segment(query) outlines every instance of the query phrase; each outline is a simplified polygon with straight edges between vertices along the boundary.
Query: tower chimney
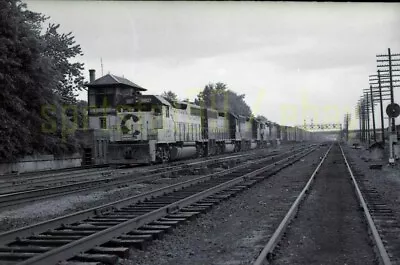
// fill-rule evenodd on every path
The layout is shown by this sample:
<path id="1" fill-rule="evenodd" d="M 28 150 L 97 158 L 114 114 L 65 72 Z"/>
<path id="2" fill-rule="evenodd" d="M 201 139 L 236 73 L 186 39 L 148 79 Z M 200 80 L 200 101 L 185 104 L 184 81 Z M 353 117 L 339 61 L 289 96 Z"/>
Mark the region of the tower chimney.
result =
<path id="1" fill-rule="evenodd" d="M 95 80 L 95 69 L 89 69 L 89 73 L 90 83 L 94 82 Z"/>

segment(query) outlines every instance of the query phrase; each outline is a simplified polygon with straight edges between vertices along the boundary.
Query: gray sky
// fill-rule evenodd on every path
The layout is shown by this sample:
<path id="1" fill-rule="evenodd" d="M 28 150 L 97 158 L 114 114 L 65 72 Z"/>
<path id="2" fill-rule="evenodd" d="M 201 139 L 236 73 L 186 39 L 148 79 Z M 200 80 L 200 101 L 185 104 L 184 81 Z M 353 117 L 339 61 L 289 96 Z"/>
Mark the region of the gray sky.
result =
<path id="1" fill-rule="evenodd" d="M 85 75 L 88 79 L 88 69 L 96 69 L 96 76 L 101 77 L 100 57 L 103 61 L 104 74 L 110 73 L 124 77 L 148 89 L 148 94 L 160 94 L 165 90 L 172 90 L 182 99 L 188 98 L 192 101 L 208 82 L 225 82 L 232 91 L 246 94 L 245 99 L 255 114 L 261 114 L 273 121 L 286 125 L 302 124 L 305 118 L 308 123 L 312 117 L 315 122 L 342 122 L 345 111 L 352 113 L 352 128 L 359 126 L 354 113 L 355 105 L 361 94 L 362 89 L 368 88 L 368 75 L 376 73 L 376 54 L 387 53 L 387 47 L 400 54 L 400 4 L 368 3 L 345 3 L 219 2 L 149 2 L 67 1 L 26 1 L 29 9 L 50 16 L 53 23 L 60 23 L 62 32 L 72 31 L 85 54 L 80 60 L 85 63 Z M 86 99 L 86 91 L 79 96 Z"/>

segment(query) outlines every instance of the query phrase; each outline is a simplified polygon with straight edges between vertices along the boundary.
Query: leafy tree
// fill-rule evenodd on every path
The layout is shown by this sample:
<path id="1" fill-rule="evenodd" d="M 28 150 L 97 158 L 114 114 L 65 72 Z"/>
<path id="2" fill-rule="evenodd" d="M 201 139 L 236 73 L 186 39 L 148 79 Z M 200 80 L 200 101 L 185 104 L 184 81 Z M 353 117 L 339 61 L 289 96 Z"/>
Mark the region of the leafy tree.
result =
<path id="1" fill-rule="evenodd" d="M 261 115 L 257 115 L 256 118 L 263 121 L 268 121 L 268 120 L 265 116 Z"/>
<path id="2" fill-rule="evenodd" d="M 178 100 L 177 95 L 173 92 L 169 90 L 170 91 L 164 91 L 161 96 L 169 100 L 170 101 L 176 101 Z"/>
<path id="3" fill-rule="evenodd" d="M 244 93 L 240 95 L 228 89 L 227 85 L 223 83 L 219 82 L 214 84 L 212 83 L 207 84 L 204 89 L 200 92 L 195 100 L 195 104 L 199 105 L 203 107 L 214 108 L 223 111 L 229 111 L 233 113 L 238 115 L 251 116 L 252 113 L 250 108 L 244 100 L 245 96 Z"/>
<path id="4" fill-rule="evenodd" d="M 60 96 L 61 100 L 66 103 L 75 103 L 77 94 L 73 93 L 83 89 L 84 85 L 84 78 L 82 72 L 84 63 L 71 62 L 71 59 L 79 55 L 83 55 L 80 45 L 76 44 L 71 32 L 67 34 L 61 34 L 56 31 L 61 25 L 49 24 L 45 34 L 43 35 L 46 45 L 44 55 L 51 59 L 53 64 L 56 68 L 58 73 L 57 79 L 61 81 L 52 89 L 56 94 Z"/>
<path id="5" fill-rule="evenodd" d="M 67 119 L 72 123 L 70 124 L 69 125 L 69 130 L 73 130 L 75 125 L 75 128 L 84 129 L 88 128 L 88 102 L 84 100 L 77 100 L 76 103 L 72 104 L 64 105 L 65 112 Z"/>
<path id="6" fill-rule="evenodd" d="M 56 94 L 54 88 L 60 88 L 59 84 L 65 80 L 63 74 L 69 71 L 60 70 L 52 57 L 51 46 L 47 44 L 46 38 L 41 35 L 41 25 L 47 18 L 40 14 L 27 10 L 25 4 L 18 0 L 2 0 L 0 4 L 0 118 L 0 159 L 4 161 L 11 161 L 20 156 L 42 152 L 49 152 L 56 154 L 75 151 L 77 146 L 72 134 L 68 134 L 68 129 L 75 126 L 67 119 L 61 103 L 59 90 Z"/>

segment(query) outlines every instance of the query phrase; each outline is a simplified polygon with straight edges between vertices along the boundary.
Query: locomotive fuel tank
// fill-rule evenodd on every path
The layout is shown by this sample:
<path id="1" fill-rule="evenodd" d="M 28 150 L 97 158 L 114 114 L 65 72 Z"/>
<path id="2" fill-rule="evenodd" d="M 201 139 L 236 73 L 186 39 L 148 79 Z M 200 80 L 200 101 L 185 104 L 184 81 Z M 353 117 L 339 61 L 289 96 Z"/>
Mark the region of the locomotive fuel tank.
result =
<path id="1" fill-rule="evenodd" d="M 234 149 L 235 145 L 233 144 L 225 144 L 225 153 L 229 153 L 234 151 Z"/>
<path id="2" fill-rule="evenodd" d="M 257 148 L 257 143 L 256 142 L 252 142 L 251 145 L 251 147 L 249 148 L 253 149 Z"/>
<path id="3" fill-rule="evenodd" d="M 174 160 L 192 157 L 196 155 L 196 147 L 194 146 L 185 146 L 181 147 L 175 146 L 171 148 L 171 159 Z"/>

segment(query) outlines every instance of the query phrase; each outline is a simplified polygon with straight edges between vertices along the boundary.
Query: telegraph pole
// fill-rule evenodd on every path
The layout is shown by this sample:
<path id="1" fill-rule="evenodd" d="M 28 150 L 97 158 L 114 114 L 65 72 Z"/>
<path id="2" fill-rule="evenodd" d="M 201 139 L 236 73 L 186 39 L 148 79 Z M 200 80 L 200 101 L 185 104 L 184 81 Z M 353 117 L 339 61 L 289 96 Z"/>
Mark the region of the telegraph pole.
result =
<path id="1" fill-rule="evenodd" d="M 370 144 L 370 124 L 369 117 L 370 119 L 369 114 L 369 102 L 368 93 L 364 93 L 366 94 L 364 95 L 366 100 L 366 110 L 367 126 L 367 135 L 368 147 Z"/>
<path id="2" fill-rule="evenodd" d="M 382 138 L 382 143 L 384 147 L 385 139 L 385 135 L 384 118 L 383 101 L 388 100 L 390 100 L 390 93 L 389 86 L 384 84 L 389 84 L 388 76 L 386 75 L 382 75 L 378 69 L 378 74 L 376 75 L 370 75 L 369 82 L 370 80 L 370 86 L 372 86 L 372 89 L 373 99 L 378 100 L 380 105 L 381 130 Z"/>
<path id="3" fill-rule="evenodd" d="M 373 95 L 372 91 L 372 87 L 370 84 L 370 90 L 371 104 L 372 118 L 373 124 L 373 128 L 374 142 L 376 142 L 376 134 L 375 119 L 374 106 Z"/>
<path id="4" fill-rule="evenodd" d="M 356 117 L 358 116 L 359 124 L 359 138 L 361 144 L 362 141 L 362 133 L 361 135 L 362 128 L 362 124 L 361 115 L 360 104 L 359 101 L 356 107 L 355 112 L 357 116 Z"/>
<path id="5" fill-rule="evenodd" d="M 366 111 L 366 105 L 365 100 L 364 98 L 362 102 L 363 110 L 363 134 L 364 144 L 367 140 L 367 125 L 366 116 L 367 118 Z"/>
<path id="6" fill-rule="evenodd" d="M 359 99 L 358 104 L 358 109 L 359 117 L 360 123 L 359 121 L 360 131 L 360 143 L 364 142 L 363 141 L 363 127 L 362 112 L 362 103 Z"/>
<path id="7" fill-rule="evenodd" d="M 348 142 L 349 136 L 348 138 L 349 134 L 349 127 L 350 117 L 351 117 L 349 113 L 346 113 L 344 117 L 344 129 L 346 142 Z"/>
<path id="8" fill-rule="evenodd" d="M 385 144 L 385 137 L 384 120 L 383 105 L 382 90 L 381 83 L 381 79 L 380 70 L 378 70 L 378 77 L 379 95 L 380 101 L 381 119 L 381 125 L 382 139 L 383 147 Z"/>
<path id="9" fill-rule="evenodd" d="M 360 104 L 360 108 L 361 122 L 362 120 L 361 124 L 362 126 L 361 128 L 362 142 L 366 141 L 365 140 L 365 124 L 364 103 L 363 99 L 361 97 Z"/>
<path id="10" fill-rule="evenodd" d="M 390 100 L 391 104 L 387 108 L 386 110 L 389 117 L 390 130 L 389 141 L 389 163 L 394 163 L 395 156 L 394 151 L 394 144 L 397 143 L 397 138 L 395 122 L 395 117 L 399 116 L 398 110 L 399 106 L 394 103 L 394 96 L 393 87 L 400 87 L 400 85 L 395 85 L 392 83 L 400 80 L 393 80 L 393 76 L 399 76 L 392 73 L 395 72 L 399 72 L 400 69 L 393 69 L 394 66 L 400 66 L 400 64 L 393 64 L 393 62 L 400 62 L 400 54 L 392 54 L 390 48 L 388 48 L 388 54 L 376 55 L 377 59 L 377 63 L 388 63 L 376 66 L 381 70 L 381 73 L 386 73 L 389 78 Z M 382 57 L 384 59 L 378 59 Z"/>

